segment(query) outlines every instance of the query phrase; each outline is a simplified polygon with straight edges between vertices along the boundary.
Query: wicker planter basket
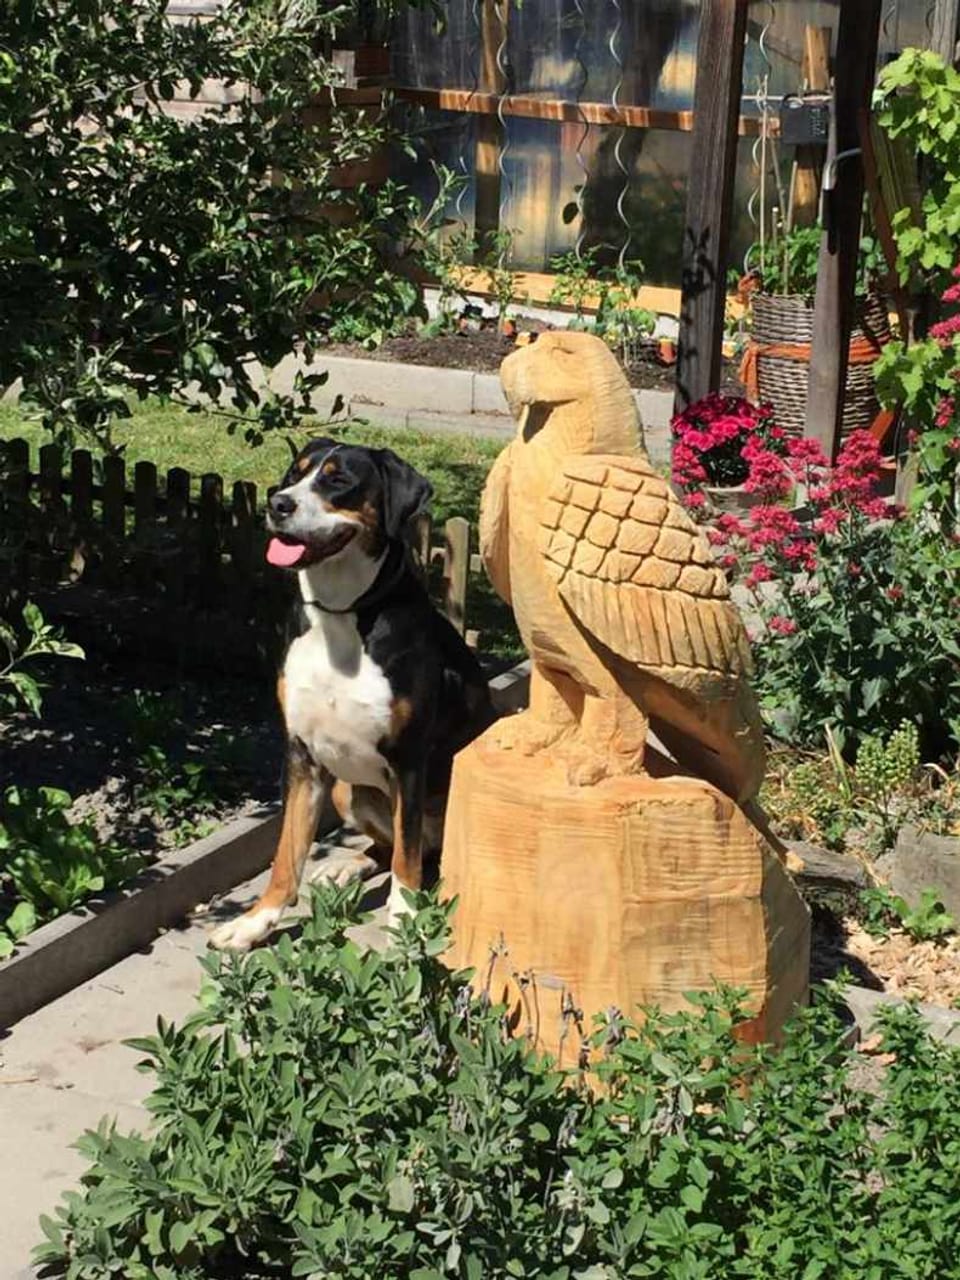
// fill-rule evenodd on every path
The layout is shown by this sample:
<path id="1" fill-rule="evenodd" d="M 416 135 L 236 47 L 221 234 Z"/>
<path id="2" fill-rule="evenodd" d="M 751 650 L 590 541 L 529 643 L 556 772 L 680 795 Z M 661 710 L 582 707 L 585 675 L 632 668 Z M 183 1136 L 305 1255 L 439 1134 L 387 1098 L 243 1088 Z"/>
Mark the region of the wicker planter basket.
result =
<path id="1" fill-rule="evenodd" d="M 772 406 L 777 424 L 793 436 L 803 434 L 814 314 L 813 303 L 800 295 L 766 295 L 757 293 L 752 298 L 752 337 L 741 368 L 741 376 L 749 395 Z M 878 295 L 868 295 L 864 300 L 858 300 L 856 322 L 851 338 L 842 433 L 872 426 L 880 411 L 873 380 L 873 362 L 891 336 L 886 309 Z"/>

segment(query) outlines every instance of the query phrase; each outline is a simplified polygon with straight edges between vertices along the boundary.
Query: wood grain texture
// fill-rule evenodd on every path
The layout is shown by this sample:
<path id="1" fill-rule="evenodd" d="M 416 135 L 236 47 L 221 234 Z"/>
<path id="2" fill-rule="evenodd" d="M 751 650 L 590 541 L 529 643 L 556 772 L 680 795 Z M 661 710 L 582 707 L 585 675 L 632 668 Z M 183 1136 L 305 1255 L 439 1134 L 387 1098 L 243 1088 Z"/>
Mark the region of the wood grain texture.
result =
<path id="1" fill-rule="evenodd" d="M 694 110 L 695 123 L 690 164 L 683 246 L 682 301 L 678 350 L 676 403 L 678 411 L 719 386 L 734 173 L 748 2 L 744 0 L 703 0 L 700 11 Z"/>
<path id="2" fill-rule="evenodd" d="M 949 64 L 954 64 L 957 60 L 958 37 L 960 25 L 960 0 L 934 0 L 932 7 L 932 16 L 930 48 L 936 52 Z"/>
<path id="3" fill-rule="evenodd" d="M 775 1040 L 791 1011 L 807 997 L 810 918 L 782 863 L 733 802 L 706 783 L 693 779 L 613 778 L 588 789 L 570 785 L 560 761 L 502 753 L 490 731 L 457 757 L 446 826 L 441 873 L 446 893 L 459 895 L 449 964 L 477 969 L 476 986 L 482 986 L 492 969 L 491 996 L 506 999 L 525 1030 L 529 1006 L 536 1014 L 535 1034 L 541 1048 L 556 1055 L 560 1049 L 561 1007 L 565 992 L 583 1010 L 586 1027 L 594 1015 L 613 1007 L 634 1015 L 638 1005 L 657 1004 L 670 1011 L 686 1007 L 685 994 L 721 982 L 745 988 L 753 1019 L 745 1031 L 747 1038 Z M 534 975 L 534 998 L 521 996 L 515 975 Z M 566 1045 L 565 1062 L 576 1061 L 576 1049 Z M 502 938 L 507 954 L 494 955 Z"/>

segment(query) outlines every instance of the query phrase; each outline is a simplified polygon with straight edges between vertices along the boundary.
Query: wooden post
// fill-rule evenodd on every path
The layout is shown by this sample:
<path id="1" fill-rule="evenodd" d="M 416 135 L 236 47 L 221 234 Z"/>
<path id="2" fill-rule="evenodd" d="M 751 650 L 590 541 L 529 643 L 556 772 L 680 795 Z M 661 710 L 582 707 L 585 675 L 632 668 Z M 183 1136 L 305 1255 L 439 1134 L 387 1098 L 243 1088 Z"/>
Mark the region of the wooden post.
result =
<path id="1" fill-rule="evenodd" d="M 822 148 L 801 145 L 797 150 L 791 176 L 790 217 L 792 226 L 809 225 L 816 221 L 818 210 Z M 803 84 L 806 90 L 824 92 L 829 89 L 829 60 L 832 28 L 806 25 L 804 35 L 804 51 L 802 73 Z"/>
<path id="2" fill-rule="evenodd" d="M 118 455 L 109 455 L 103 459 L 102 518 L 103 528 L 113 541 L 120 543 L 125 539 L 125 467 L 123 458 Z M 113 547 L 112 551 L 119 553 L 119 548 Z"/>
<path id="3" fill-rule="evenodd" d="M 694 110 L 694 126 L 683 250 L 682 294 L 675 404 L 677 411 L 719 386 L 726 291 L 727 264 L 748 0 L 705 0 L 701 3 Z"/>
<path id="4" fill-rule="evenodd" d="M 478 262 L 482 262 L 485 253 L 491 246 L 493 237 L 499 229 L 501 192 L 500 156 L 504 143 L 504 129 L 497 115 L 484 115 L 477 118 L 475 156 L 475 230 L 478 248 Z M 481 0 L 481 37 L 479 91 L 499 95 L 507 91 L 506 81 L 497 60 L 497 52 L 507 36 L 508 0 Z"/>
<path id="5" fill-rule="evenodd" d="M 151 591 L 155 558 L 151 544 L 155 536 L 157 496 L 157 467 L 150 461 L 142 460 L 136 463 L 134 470 L 134 544 L 133 548 L 134 578 L 140 591 L 146 594 Z"/>
<path id="6" fill-rule="evenodd" d="M 957 62 L 958 32 L 960 25 L 960 0 L 935 0 L 933 8 L 933 18 L 931 34 L 931 49 L 940 54 L 948 65 L 953 65 Z"/>
<path id="7" fill-rule="evenodd" d="M 70 493 L 71 501 L 71 515 L 75 527 L 86 527 L 92 521 L 93 511 L 93 463 L 92 454 L 87 450 L 74 450 L 71 456 Z"/>
<path id="8" fill-rule="evenodd" d="M 182 605 L 185 595 L 187 531 L 189 521 L 190 475 L 184 468 L 172 468 L 167 471 L 165 508 L 167 530 L 173 535 L 171 553 L 165 558 L 164 567 L 165 588 L 169 602 L 173 606 Z"/>
<path id="9" fill-rule="evenodd" d="M 27 514 L 30 486 L 30 455 L 28 443 L 20 437 L 0 443 L 2 450 L 0 478 L 11 522 L 17 524 L 24 530 L 28 527 Z M 28 575 L 28 555 L 26 538 L 13 543 L 10 549 L 12 555 L 6 564 L 0 559 L 0 570 L 5 571 L 0 578 L 0 588 L 14 596 L 20 594 L 21 589 L 25 589 Z"/>
<path id="10" fill-rule="evenodd" d="M 465 631 L 466 598 L 470 558 L 470 524 L 464 517 L 451 517 L 445 525 L 444 566 L 444 610 L 448 619 L 462 636 Z"/>
<path id="11" fill-rule="evenodd" d="M 864 177 L 860 148 L 859 115 L 869 108 L 874 83 L 882 0 L 841 0 L 834 83 L 834 108 L 824 181 L 824 228 L 819 257 L 812 346 L 804 434 L 819 441 L 827 457 L 835 459 L 840 443 L 850 338 L 854 318 L 856 277 L 864 195 Z M 834 181 L 830 190 L 831 167 Z"/>
<path id="12" fill-rule="evenodd" d="M 39 488 L 41 505 L 48 514 L 55 512 L 62 506 L 62 453 L 58 444 L 49 443 L 42 446 L 39 451 Z"/>
<path id="13" fill-rule="evenodd" d="M 221 476 L 215 473 L 206 473 L 201 476 L 198 515 L 199 599 L 209 604 L 219 595 L 220 582 L 221 534 L 223 494 L 223 482 Z"/>

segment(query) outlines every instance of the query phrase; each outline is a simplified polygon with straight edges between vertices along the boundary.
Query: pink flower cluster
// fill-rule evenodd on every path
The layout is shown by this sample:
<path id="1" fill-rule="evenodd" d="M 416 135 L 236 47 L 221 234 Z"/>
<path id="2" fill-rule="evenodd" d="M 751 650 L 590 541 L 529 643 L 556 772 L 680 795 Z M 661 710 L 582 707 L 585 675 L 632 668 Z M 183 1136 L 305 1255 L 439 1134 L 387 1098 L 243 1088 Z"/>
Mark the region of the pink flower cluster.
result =
<path id="1" fill-rule="evenodd" d="M 815 572 L 823 540 L 832 538 L 855 521 L 869 522 L 895 518 L 898 513 L 878 494 L 882 458 L 878 444 L 869 431 L 855 431 L 848 437 L 835 465 L 831 468 L 817 442 L 807 439 L 787 440 L 784 456 L 766 453 L 758 469 L 753 467 L 746 486 L 762 493 L 765 499 L 743 516 L 724 512 L 708 532 L 708 537 L 721 553 L 720 565 L 740 575 L 748 586 Z M 803 521 L 782 503 L 782 497 L 802 485 L 812 518 Z M 863 568 L 852 559 L 846 569 L 851 578 L 859 577 Z"/>
<path id="2" fill-rule="evenodd" d="M 693 404 L 673 419 L 673 480 L 684 493 L 687 505 L 692 508 L 703 507 L 705 500 L 701 490 L 704 484 L 736 485 L 744 482 L 750 474 L 753 451 L 763 448 L 764 441 L 768 447 L 786 434 L 772 424 L 772 412 L 768 406 L 754 406 L 741 397 L 712 393 Z"/>
<path id="3" fill-rule="evenodd" d="M 939 429 L 955 428 L 958 434 L 947 446 L 953 453 L 960 452 L 960 394 L 945 394 L 936 406 L 935 427 Z M 958 364 L 951 374 L 953 378 L 960 382 L 960 310 L 931 326 L 929 334 L 944 349 L 954 346 L 958 346 Z M 948 304 L 960 304 L 960 262 L 951 272 L 955 283 L 947 287 L 941 296 L 941 301 Z"/>

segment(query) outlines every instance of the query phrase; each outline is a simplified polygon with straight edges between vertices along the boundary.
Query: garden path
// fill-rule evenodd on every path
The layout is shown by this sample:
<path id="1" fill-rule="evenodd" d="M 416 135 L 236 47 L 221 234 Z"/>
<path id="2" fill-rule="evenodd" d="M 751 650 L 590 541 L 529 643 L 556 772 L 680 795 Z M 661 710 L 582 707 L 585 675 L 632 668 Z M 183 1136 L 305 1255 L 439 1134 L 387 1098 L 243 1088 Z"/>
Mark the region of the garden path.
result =
<path id="1" fill-rule="evenodd" d="M 123 1045 L 124 1039 L 153 1033 L 158 1015 L 179 1022 L 192 1010 L 201 979 L 198 961 L 213 925 L 252 903 L 266 881 L 266 872 L 198 910 L 180 926 L 162 933 L 146 950 L 135 953 L 15 1025 L 0 1046 L 0 1144 L 4 1157 L 0 1165 L 0 1280 L 28 1280 L 35 1275 L 29 1264 L 30 1250 L 41 1239 L 37 1221 L 41 1213 L 51 1214 L 64 1191 L 73 1186 L 87 1163 L 71 1146 L 86 1128 L 95 1128 L 103 1115 L 114 1116 L 122 1129 L 143 1129 L 150 1119 L 143 1105 L 153 1078 L 135 1070 L 141 1056 Z M 367 906 L 377 909 L 376 922 L 363 927 L 361 940 L 373 946 L 382 944 L 381 909 L 386 893 L 385 876 L 372 882 Z M 323 839 L 314 852 L 314 870 L 322 857 L 341 857 L 368 843 L 363 837 L 335 835 Z"/>

